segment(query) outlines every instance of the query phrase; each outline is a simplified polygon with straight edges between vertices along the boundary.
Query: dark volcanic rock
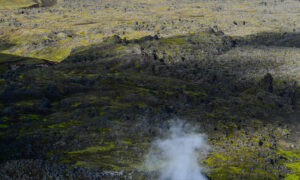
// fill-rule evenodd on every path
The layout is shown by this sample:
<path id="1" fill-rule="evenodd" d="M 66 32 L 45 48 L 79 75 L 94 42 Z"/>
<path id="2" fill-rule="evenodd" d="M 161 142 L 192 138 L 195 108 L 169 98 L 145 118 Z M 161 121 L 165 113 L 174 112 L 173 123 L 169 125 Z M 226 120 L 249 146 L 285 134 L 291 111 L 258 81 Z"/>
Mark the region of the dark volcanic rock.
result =
<path id="1" fill-rule="evenodd" d="M 57 0 L 34 0 L 35 3 L 37 3 L 27 8 L 34 8 L 45 7 L 49 7 L 53 6 L 57 4 Z"/>
<path id="2" fill-rule="evenodd" d="M 267 73 L 260 82 L 259 84 L 261 88 L 265 90 L 265 91 L 272 92 L 273 92 L 273 78 L 271 74 L 269 73 Z"/>
<path id="3" fill-rule="evenodd" d="M 221 56 L 240 46 L 236 41 L 222 33 L 204 32 L 203 33 L 166 38 L 148 37 L 128 41 L 117 36 L 108 39 L 102 44 L 94 45 L 84 50 L 74 50 L 73 54 L 60 63 L 47 66 L 29 65 L 20 57 L 13 57 L 20 60 L 18 68 L 4 69 L 5 73 L 0 76 L 0 148 L 0 161 L 4 163 L 0 167 L 0 179 L 43 179 L 44 177 L 66 179 L 120 179 L 125 178 L 140 163 L 148 149 L 151 141 L 169 128 L 169 120 L 173 118 L 182 118 L 202 129 L 209 137 L 213 152 L 206 163 L 216 172 L 207 176 L 212 177 L 226 174 L 227 179 L 271 179 L 279 174 L 285 174 L 287 168 L 276 161 L 280 156 L 285 156 L 278 148 L 279 139 L 289 128 L 283 129 L 265 118 L 279 112 L 288 112 L 297 108 L 299 88 L 296 82 L 291 81 L 279 84 L 276 80 L 276 75 L 266 74 L 265 67 L 257 64 L 255 60 L 246 63 L 241 60 L 226 62 Z M 279 167 L 272 175 L 265 173 L 258 177 L 254 172 L 261 172 L 262 168 L 272 173 L 275 165 Z M 144 172 L 135 171 L 133 179 L 141 175 L 145 179 L 150 176 L 143 176 Z M 234 172 L 242 167 L 250 167 L 241 174 Z M 38 64 L 45 65 L 44 61 L 35 59 Z M 83 166 L 91 169 L 80 168 L 76 166 Z M 42 159 L 40 160 L 21 160 L 26 159 Z M 255 72 L 263 72 L 259 76 Z M 49 163 L 54 161 L 59 164 Z M 247 154 L 243 153 L 246 148 Z M 118 172 L 124 170 L 123 174 Z"/>
<path id="4" fill-rule="evenodd" d="M 124 178 L 124 174 L 122 172 L 106 171 L 94 170 L 90 170 L 83 168 L 77 167 L 69 168 L 62 164 L 51 163 L 40 160 L 17 160 L 13 161 L 9 161 L 5 163 L 0 165 L 0 180 L 14 180 L 18 179 L 23 180 L 30 180 L 53 179 L 87 179 L 100 180 L 108 178 L 108 179 L 117 180 Z"/>

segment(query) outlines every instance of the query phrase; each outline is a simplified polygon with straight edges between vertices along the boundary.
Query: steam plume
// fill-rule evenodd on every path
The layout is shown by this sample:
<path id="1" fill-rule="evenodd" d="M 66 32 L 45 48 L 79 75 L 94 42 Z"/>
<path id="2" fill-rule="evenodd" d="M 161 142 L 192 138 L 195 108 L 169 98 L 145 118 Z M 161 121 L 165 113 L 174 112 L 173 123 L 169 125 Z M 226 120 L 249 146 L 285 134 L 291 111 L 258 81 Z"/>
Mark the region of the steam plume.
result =
<path id="1" fill-rule="evenodd" d="M 173 124 L 167 134 L 167 137 L 154 141 L 152 149 L 149 153 L 146 160 L 146 166 L 153 170 L 159 171 L 160 176 L 159 179 L 162 180 L 205 180 L 207 179 L 201 172 L 203 168 L 198 164 L 199 154 L 204 155 L 206 154 L 209 148 L 206 142 L 206 135 L 196 133 L 194 128 L 193 130 L 190 125 L 186 124 L 185 125 L 183 121 L 177 120 L 172 122 Z"/>

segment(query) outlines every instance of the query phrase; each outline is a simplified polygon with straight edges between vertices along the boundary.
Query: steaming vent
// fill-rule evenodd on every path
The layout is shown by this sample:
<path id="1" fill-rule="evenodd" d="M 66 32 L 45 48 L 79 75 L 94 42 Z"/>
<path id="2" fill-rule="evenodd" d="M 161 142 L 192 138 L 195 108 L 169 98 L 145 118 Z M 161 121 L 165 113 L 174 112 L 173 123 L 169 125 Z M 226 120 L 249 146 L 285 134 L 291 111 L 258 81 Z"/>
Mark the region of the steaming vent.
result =
<path id="1" fill-rule="evenodd" d="M 196 129 L 181 120 L 174 120 L 169 130 L 166 134 L 164 138 L 158 139 L 152 143 L 152 147 L 146 158 L 146 166 L 149 170 L 159 172 L 159 180 L 207 180 L 206 176 L 202 173 L 204 168 L 204 167 L 199 164 L 200 161 L 204 159 L 209 149 L 207 142 L 207 138 L 205 134 L 199 134 Z"/>

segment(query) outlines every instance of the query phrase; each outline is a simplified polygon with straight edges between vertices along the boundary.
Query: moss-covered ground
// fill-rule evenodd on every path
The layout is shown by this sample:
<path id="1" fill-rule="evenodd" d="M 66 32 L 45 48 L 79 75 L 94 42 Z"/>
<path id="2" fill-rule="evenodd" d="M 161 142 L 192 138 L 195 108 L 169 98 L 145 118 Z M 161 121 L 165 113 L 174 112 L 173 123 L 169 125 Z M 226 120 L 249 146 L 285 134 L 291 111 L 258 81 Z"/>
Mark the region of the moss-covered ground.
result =
<path id="1" fill-rule="evenodd" d="M 123 38 L 131 39 L 135 39 L 150 35 L 157 35 L 161 37 L 171 37 L 181 35 L 190 34 L 207 29 L 212 29 L 215 31 L 221 31 L 231 36 L 244 36 L 264 32 L 296 32 L 300 27 L 299 20 L 299 2 L 294 0 L 286 0 L 284 1 L 270 0 L 268 2 L 254 1 L 230 0 L 226 1 L 213 1 L 203 0 L 199 1 L 155 0 L 127 0 L 120 2 L 119 0 L 103 1 L 94 0 L 60 1 L 54 6 L 46 8 L 23 8 L 31 5 L 35 1 L 31 0 L 0 0 L 0 39 L 4 39 L 16 45 L 2 52 L 4 53 L 21 56 L 46 59 L 57 62 L 61 61 L 71 54 L 72 50 L 93 44 L 103 42 L 106 38 L 114 35 L 118 35 Z M 173 43 L 184 43 L 176 39 L 170 39 Z M 53 0 L 44 0 L 39 2 L 55 1 Z"/>
<path id="2" fill-rule="evenodd" d="M 259 44 L 253 43 L 253 39 L 262 39 L 267 35 L 263 34 L 246 37 L 232 37 L 216 32 L 207 31 L 165 38 L 148 36 L 140 39 L 128 39 L 112 36 L 102 43 L 74 49 L 71 55 L 57 65 L 41 59 L 26 58 L 4 54 L 0 57 L 2 69 L 0 79 L 0 158 L 1 162 L 14 159 L 35 159 L 105 171 L 117 171 L 134 172 L 135 176 L 145 178 L 143 160 L 153 139 L 159 136 L 161 131 L 168 127 L 168 119 L 181 118 L 198 127 L 208 135 L 211 152 L 201 163 L 206 166 L 205 173 L 212 179 L 293 179 L 299 178 L 299 124 L 297 120 L 299 116 L 299 86 L 296 81 L 299 76 L 299 61 L 294 55 L 288 56 L 281 55 L 287 52 L 299 53 L 299 47 L 296 43 L 293 48 L 287 46 L 293 38 L 297 38 L 298 34 L 273 34 Z M 256 48 L 274 49 L 285 46 L 278 51 L 264 52 Z M 261 53 L 251 54 L 258 51 Z"/>

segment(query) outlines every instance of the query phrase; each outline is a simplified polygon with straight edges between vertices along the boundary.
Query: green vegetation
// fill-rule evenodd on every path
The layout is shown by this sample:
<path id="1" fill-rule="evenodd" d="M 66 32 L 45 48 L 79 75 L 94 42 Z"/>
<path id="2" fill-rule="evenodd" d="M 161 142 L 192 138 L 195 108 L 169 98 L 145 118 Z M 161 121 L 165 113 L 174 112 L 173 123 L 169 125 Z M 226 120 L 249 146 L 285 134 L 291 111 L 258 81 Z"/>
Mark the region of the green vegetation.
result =
<path id="1" fill-rule="evenodd" d="M 2 53 L 22 56 L 45 59 L 57 62 L 61 61 L 70 55 L 73 50 L 82 47 L 84 47 L 103 42 L 106 39 L 115 35 L 128 39 L 136 39 L 150 35 L 158 35 L 162 37 L 161 42 L 176 45 L 183 45 L 187 42 L 180 36 L 187 34 L 191 35 L 214 26 L 214 31 L 220 30 L 231 36 L 244 36 L 271 30 L 275 32 L 279 32 L 283 31 L 292 32 L 300 27 L 297 20 L 299 9 L 297 2 L 290 0 L 279 3 L 275 1 L 269 2 L 264 6 L 258 1 L 241 1 L 239 0 L 218 2 L 217 9 L 214 2 L 204 1 L 195 1 L 188 3 L 181 1 L 174 4 L 166 0 L 153 1 L 145 0 L 136 0 L 128 2 L 111 2 L 107 1 L 99 2 L 92 0 L 85 1 L 81 0 L 75 2 L 63 1 L 58 1 L 58 5 L 50 8 L 59 9 L 59 11 L 50 11 L 45 8 L 40 10 L 39 16 L 31 16 L 32 9 L 24 9 L 22 13 L 13 13 L 9 16 L 6 11 L 0 12 L 0 19 L 5 19 L 0 28 L 2 33 L 0 39 L 4 39 L 15 45 Z M 56 4 L 56 0 L 0 0 L 0 9 L 9 9 L 25 7 L 38 3 L 41 7 Z M 273 16 L 265 16 L 265 7 L 272 13 L 277 13 L 278 9 L 282 11 L 273 21 Z M 298 39 L 294 37 L 291 43 L 296 44 Z M 147 9 L 151 9 L 152 13 L 148 13 Z M 241 17 L 236 12 L 243 13 Z M 14 21 L 21 22 L 20 26 Z M 131 11 L 138 15 L 132 15 Z M 89 7 L 84 5 L 89 3 Z M 201 36 L 206 37 L 205 33 Z"/>
<path id="2" fill-rule="evenodd" d="M 177 45 L 185 45 L 187 43 L 184 38 L 185 37 L 173 37 L 169 38 L 164 38 L 160 40 L 160 42 L 168 44 Z"/>
<path id="3" fill-rule="evenodd" d="M 112 143 L 96 146 L 92 146 L 82 150 L 72 151 L 68 153 L 73 154 L 89 153 L 94 153 L 100 151 L 108 151 L 114 148 L 114 144 L 111 142 Z"/>
<path id="4" fill-rule="evenodd" d="M 104 172 L 108 170 L 142 174 L 145 170 L 142 163 L 152 141 L 163 134 L 172 118 L 176 117 L 184 119 L 208 135 L 211 150 L 206 159 L 200 160 L 207 168 L 205 172 L 208 177 L 214 179 L 299 179 L 299 138 L 295 132 L 299 132 L 298 123 L 299 111 L 299 59 L 300 53 L 299 32 L 292 32 L 300 27 L 298 22 L 300 9 L 296 1 L 269 1 L 265 4 L 259 1 L 191 1 L 145 0 L 123 1 L 97 1 L 93 0 L 59 1 L 57 6 L 30 9 L 22 7 L 30 6 L 32 1 L 0 1 L 0 80 L 0 150 L 0 162 L 17 162 L 27 156 L 33 159 L 45 159 L 50 162 L 63 163 L 68 167 L 74 166 L 99 169 Z M 5 168 L 0 163 L 0 177 Z M 24 169 L 17 167 L 21 175 Z M 268 15 L 264 16 L 267 8 Z"/>
<path id="5" fill-rule="evenodd" d="M 37 3 L 33 0 L 0 0 L 0 9 L 12 9 L 17 8 L 28 7 Z"/>
<path id="6" fill-rule="evenodd" d="M 296 151 L 286 150 L 280 149 L 278 153 L 286 159 L 286 161 L 281 161 L 281 163 L 285 165 L 288 169 L 292 170 L 292 173 L 288 173 L 285 178 L 285 180 L 289 180 L 294 178 L 295 179 L 299 179 L 300 177 L 300 158 L 299 160 L 300 155 L 300 151 Z"/>
<path id="7" fill-rule="evenodd" d="M 3 129 L 7 129 L 9 126 L 5 124 L 0 124 L 0 128 Z"/>

